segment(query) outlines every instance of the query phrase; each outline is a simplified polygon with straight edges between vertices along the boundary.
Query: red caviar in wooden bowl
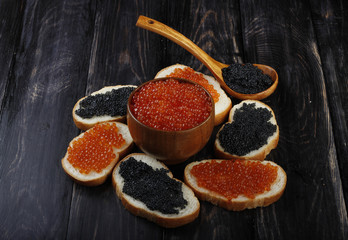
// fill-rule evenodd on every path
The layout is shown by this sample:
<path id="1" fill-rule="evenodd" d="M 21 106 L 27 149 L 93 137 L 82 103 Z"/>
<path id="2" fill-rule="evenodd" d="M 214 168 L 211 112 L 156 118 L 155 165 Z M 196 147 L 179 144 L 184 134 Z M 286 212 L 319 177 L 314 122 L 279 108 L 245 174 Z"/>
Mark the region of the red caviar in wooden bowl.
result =
<path id="1" fill-rule="evenodd" d="M 123 139 L 122 135 L 118 133 L 118 129 L 116 125 L 112 124 L 99 124 L 84 133 L 82 137 L 78 138 L 72 142 L 72 145 L 68 147 L 68 157 L 67 159 L 73 167 L 79 169 L 80 173 L 87 174 L 93 171 L 99 173 L 109 165 L 116 156 L 112 148 L 120 148 L 125 144 L 125 140 Z"/>
<path id="2" fill-rule="evenodd" d="M 228 160 L 219 161 L 213 160 L 215 161 L 201 163 L 196 165 L 192 168 L 191 173 L 196 179 L 198 186 L 217 193 L 225 197 L 229 200 L 236 198 L 241 195 L 254 199 L 256 195 L 263 193 L 270 190 L 272 184 L 277 179 L 277 167 L 270 164 L 263 164 L 259 161 Z"/>
<path id="3" fill-rule="evenodd" d="M 210 96 L 207 93 L 204 89 L 195 84 L 170 78 L 162 81 L 153 81 L 146 84 L 133 94 L 130 104 L 130 109 L 135 118 L 145 125 L 158 129 L 168 131 L 178 131 L 190 129 L 204 122 L 210 115 L 213 108 Z"/>
<path id="4" fill-rule="evenodd" d="M 176 164 L 184 161 L 195 154 L 203 148 L 209 140 L 214 127 L 215 113 L 215 107 L 214 102 L 210 94 L 203 86 L 188 80 L 170 77 L 171 78 L 158 78 L 147 82 L 137 88 L 130 96 L 128 100 L 127 111 L 127 122 L 131 136 L 135 144 L 145 153 L 168 164 Z"/>
<path id="5" fill-rule="evenodd" d="M 179 68 L 173 69 L 175 70 L 166 77 L 176 77 L 190 80 L 195 82 L 203 86 L 211 95 L 214 101 L 214 102 L 218 102 L 219 100 L 220 95 L 216 90 L 213 85 L 210 84 L 207 79 L 205 79 L 202 73 L 195 72 L 192 68 L 186 67 L 184 68 Z"/>

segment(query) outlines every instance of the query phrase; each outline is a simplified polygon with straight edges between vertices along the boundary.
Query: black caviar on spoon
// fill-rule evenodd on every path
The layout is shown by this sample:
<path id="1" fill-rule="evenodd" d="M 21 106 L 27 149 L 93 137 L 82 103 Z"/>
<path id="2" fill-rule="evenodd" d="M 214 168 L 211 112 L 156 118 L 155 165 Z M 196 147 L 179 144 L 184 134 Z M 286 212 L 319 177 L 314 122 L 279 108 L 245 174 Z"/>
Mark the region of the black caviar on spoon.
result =
<path id="1" fill-rule="evenodd" d="M 261 70 L 264 75 L 268 75 L 272 81 L 272 85 L 268 88 L 260 92 L 248 93 L 242 93 L 232 88 L 227 85 L 223 76 L 222 70 L 231 66 L 217 61 L 211 57 L 205 52 L 190 40 L 180 33 L 164 24 L 153 19 L 143 16 L 139 16 L 136 26 L 152 31 L 167 38 L 176 43 L 188 51 L 192 54 L 207 67 L 214 76 L 221 86 L 227 93 L 236 98 L 243 100 L 249 99 L 256 100 L 260 100 L 265 98 L 272 94 L 275 90 L 278 84 L 278 75 L 276 71 L 271 67 L 266 65 L 258 64 L 251 64 Z"/>
<path id="2" fill-rule="evenodd" d="M 222 75 L 224 80 L 228 87 L 232 89 L 237 92 L 244 94 L 253 94 L 261 92 L 266 90 L 272 86 L 273 82 L 269 75 L 263 74 L 261 70 L 255 66 L 249 63 L 245 64 L 234 63 L 228 67 L 222 69 Z"/>

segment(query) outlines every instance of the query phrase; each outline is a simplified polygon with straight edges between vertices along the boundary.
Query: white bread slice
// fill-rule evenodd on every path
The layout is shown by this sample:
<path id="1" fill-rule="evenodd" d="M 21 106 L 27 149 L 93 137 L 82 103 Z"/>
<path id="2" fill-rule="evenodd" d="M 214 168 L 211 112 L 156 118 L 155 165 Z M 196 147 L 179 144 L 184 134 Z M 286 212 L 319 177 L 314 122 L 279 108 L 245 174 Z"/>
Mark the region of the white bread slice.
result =
<path id="1" fill-rule="evenodd" d="M 83 118 L 76 114 L 76 110 L 80 109 L 80 102 L 89 96 L 86 96 L 78 100 L 73 109 L 72 112 L 74 122 L 77 127 L 82 130 L 86 130 L 94 126 L 95 124 L 105 122 L 116 121 L 120 122 L 124 122 L 126 118 L 126 115 L 114 116 L 107 115 L 101 116 L 95 116 L 91 118 Z M 107 92 L 111 92 L 113 89 L 117 89 L 127 87 L 131 87 L 135 89 L 138 86 L 132 85 L 118 85 L 116 86 L 108 86 L 101 89 L 90 94 L 91 95 L 102 94 Z"/>
<path id="2" fill-rule="evenodd" d="M 250 209 L 258 207 L 264 207 L 269 205 L 277 201 L 282 195 L 285 189 L 287 181 L 287 176 L 284 170 L 278 165 L 273 162 L 265 160 L 261 162 L 257 160 L 243 160 L 243 162 L 250 161 L 257 161 L 262 164 L 266 164 L 268 163 L 278 168 L 277 174 L 278 174 L 276 179 L 272 185 L 270 190 L 258 195 L 256 195 L 254 199 L 247 197 L 243 195 L 239 195 L 237 198 L 229 199 L 220 194 L 204 188 L 198 186 L 196 179 L 191 173 L 192 168 L 196 165 L 203 163 L 213 161 L 210 159 L 208 160 L 204 160 L 197 162 L 193 162 L 187 165 L 184 172 L 185 183 L 194 191 L 197 197 L 201 200 L 207 201 L 213 204 L 224 208 L 228 210 L 239 211 L 246 209 Z M 218 162 L 225 161 L 235 161 L 233 160 L 214 160 Z"/>
<path id="3" fill-rule="evenodd" d="M 267 155 L 269 154 L 272 149 L 276 148 L 279 140 L 279 127 L 277 124 L 274 112 L 269 106 L 257 100 L 245 100 L 234 106 L 231 110 L 229 115 L 228 122 L 223 125 L 218 132 L 216 138 L 214 146 L 215 154 L 217 158 L 224 159 L 243 159 L 260 160 L 264 160 Z M 255 104 L 255 108 L 265 108 L 271 112 L 272 116 L 269 122 L 276 126 L 276 130 L 273 135 L 268 137 L 266 144 L 255 150 L 253 150 L 246 154 L 242 155 L 237 155 L 233 153 L 228 152 L 227 150 L 222 147 L 219 139 L 219 135 L 221 131 L 225 126 L 225 125 L 233 122 L 233 118 L 236 110 L 242 107 L 244 103 L 249 104 Z M 232 131 L 231 134 L 235 134 Z"/>
<path id="4" fill-rule="evenodd" d="M 216 126 L 222 123 L 226 120 L 228 114 L 232 106 L 232 102 L 230 98 L 229 98 L 215 78 L 212 77 L 195 71 L 195 73 L 202 74 L 205 79 L 209 82 L 220 95 L 219 99 L 215 104 L 215 126 Z M 166 77 L 170 74 L 174 72 L 174 70 L 178 68 L 183 69 L 189 67 L 181 64 L 176 64 L 165 68 L 161 70 L 156 74 L 155 78 L 159 78 Z"/>
<path id="5" fill-rule="evenodd" d="M 132 157 L 137 160 L 145 163 L 154 169 L 168 169 L 164 164 L 156 159 L 145 154 L 139 153 L 135 153 L 127 156 L 117 164 L 113 172 L 112 179 L 113 185 L 116 191 L 117 196 L 121 199 L 121 201 L 126 209 L 136 216 L 140 216 L 149 220 L 163 227 L 172 228 L 184 225 L 191 222 L 198 217 L 200 208 L 200 204 L 198 200 L 195 196 L 192 190 L 188 187 L 181 181 L 174 178 L 171 172 L 168 172 L 167 175 L 171 178 L 182 183 L 183 198 L 187 201 L 187 205 L 176 214 L 176 213 L 167 214 L 163 213 L 158 210 L 152 210 L 147 207 L 143 202 L 123 192 L 124 183 L 124 179 L 120 173 L 120 165 L 124 162 L 128 160 Z"/>
<path id="6" fill-rule="evenodd" d="M 100 185 L 106 181 L 107 177 L 111 174 L 112 170 L 118 161 L 124 156 L 129 153 L 134 144 L 127 125 L 117 122 L 110 122 L 106 123 L 99 123 L 102 124 L 113 124 L 117 126 L 119 132 L 122 136 L 126 143 L 120 148 L 113 148 L 114 153 L 116 156 L 110 164 L 104 169 L 99 173 L 92 171 L 88 174 L 84 174 L 74 167 L 72 165 L 67 159 L 68 157 L 68 150 L 64 157 L 61 161 L 62 166 L 65 172 L 76 182 L 82 185 L 89 186 L 95 186 Z M 92 127 L 91 129 L 86 131 L 82 133 L 78 136 L 73 139 L 69 144 L 72 148 L 74 141 L 78 139 L 84 137 L 85 133 L 93 129 Z"/>

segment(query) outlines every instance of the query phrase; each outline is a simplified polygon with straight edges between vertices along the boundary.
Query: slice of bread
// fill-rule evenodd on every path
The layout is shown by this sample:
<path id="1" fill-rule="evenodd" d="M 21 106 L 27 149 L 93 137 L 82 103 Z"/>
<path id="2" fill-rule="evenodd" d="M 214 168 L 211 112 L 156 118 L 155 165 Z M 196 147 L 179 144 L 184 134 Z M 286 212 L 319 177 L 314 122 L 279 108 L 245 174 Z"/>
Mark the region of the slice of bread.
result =
<path id="1" fill-rule="evenodd" d="M 268 105 L 256 100 L 245 100 L 236 105 L 231 109 L 228 122 L 221 127 L 217 134 L 214 147 L 216 157 L 223 159 L 241 159 L 264 160 L 267 155 L 269 154 L 272 149 L 276 148 L 279 140 L 279 130 L 273 110 Z"/>
<path id="2" fill-rule="evenodd" d="M 143 217 L 161 226 L 168 228 L 178 227 L 191 222 L 199 216 L 200 204 L 198 200 L 195 196 L 192 190 L 179 180 L 175 179 L 167 167 L 161 162 L 145 154 L 135 153 L 127 156 L 117 164 L 113 172 L 112 178 L 114 187 L 117 195 L 121 200 L 125 208 L 135 215 Z"/>
<path id="3" fill-rule="evenodd" d="M 219 162 L 226 161 L 233 163 L 236 161 L 234 160 L 204 160 L 197 162 L 193 162 L 187 165 L 184 172 L 185 183 L 194 191 L 197 197 L 201 200 L 207 201 L 224 208 L 228 210 L 239 211 L 246 209 L 250 209 L 258 207 L 264 207 L 269 205 L 277 201 L 282 195 L 285 189 L 286 184 L 287 180 L 287 176 L 284 170 L 278 165 L 273 162 L 269 161 L 247 160 L 236 160 L 242 163 L 251 162 L 256 162 L 264 165 L 269 164 L 277 168 L 277 176 L 275 180 L 271 185 L 270 190 L 264 192 L 260 194 L 256 194 L 254 198 L 251 198 L 241 194 L 234 198 L 228 199 L 223 195 L 211 190 L 204 187 L 200 187 L 197 182 L 197 178 L 191 172 L 194 166 L 205 163 L 210 163 L 213 161 Z M 221 181 L 227 181 L 224 179 L 224 175 L 221 175 Z M 209 176 L 205 177 L 209 179 Z M 232 183 L 230 186 L 233 187 Z"/>
<path id="4" fill-rule="evenodd" d="M 69 147 L 74 149 L 74 144 L 77 139 L 83 138 L 94 129 L 99 125 L 103 125 L 107 124 L 116 126 L 119 134 L 121 134 L 125 142 L 120 148 L 113 147 L 113 153 L 115 154 L 115 158 L 110 162 L 110 164 L 99 172 L 93 170 L 86 174 L 80 172 L 79 168 L 74 167 L 68 160 L 69 152 L 67 151 L 64 157 L 61 161 L 62 166 L 64 170 L 73 180 L 82 185 L 89 186 L 95 186 L 100 185 L 105 182 L 108 176 L 111 174 L 112 170 L 118 161 L 124 156 L 129 153 L 133 145 L 133 140 L 131 136 L 127 125 L 117 122 L 108 122 L 106 123 L 101 123 L 83 133 L 76 137 L 70 142 Z"/>
<path id="5" fill-rule="evenodd" d="M 75 105 L 72 112 L 74 122 L 77 127 L 82 130 L 86 130 L 92 127 L 98 123 L 114 121 L 123 122 L 125 121 L 126 117 L 127 102 L 130 92 L 120 94 L 120 96 L 116 96 L 112 101 L 108 100 L 111 104 L 105 107 L 99 106 L 100 102 L 96 103 L 92 106 L 92 104 L 87 104 L 87 107 L 82 107 L 80 103 L 90 96 L 94 96 L 102 94 L 110 93 L 114 90 L 119 90 L 122 88 L 130 88 L 134 90 L 137 86 L 133 85 L 118 85 L 116 86 L 111 86 L 105 87 L 95 92 L 91 93 L 91 94 L 80 99 Z M 88 117 L 80 116 L 77 112 L 88 108 L 93 112 L 101 111 L 99 110 L 106 107 L 106 111 L 111 112 L 112 108 L 116 108 L 118 110 L 114 112 L 122 112 L 122 114 L 110 115 L 111 114 L 97 115 L 90 116 Z"/>
<path id="6" fill-rule="evenodd" d="M 219 95 L 218 101 L 216 102 L 215 103 L 215 126 L 216 126 L 222 123 L 226 120 L 228 114 L 232 106 L 232 102 L 231 100 L 224 91 L 221 87 L 219 83 L 212 77 L 195 71 L 195 73 L 200 74 L 202 74 L 204 78 L 208 81 L 210 85 L 212 85 Z M 176 64 L 165 68 L 161 70 L 156 74 L 155 78 L 159 78 L 166 77 L 174 72 L 175 69 L 183 69 L 188 68 L 190 67 L 180 64 Z M 187 79 L 190 80 L 194 80 L 192 79 Z"/>

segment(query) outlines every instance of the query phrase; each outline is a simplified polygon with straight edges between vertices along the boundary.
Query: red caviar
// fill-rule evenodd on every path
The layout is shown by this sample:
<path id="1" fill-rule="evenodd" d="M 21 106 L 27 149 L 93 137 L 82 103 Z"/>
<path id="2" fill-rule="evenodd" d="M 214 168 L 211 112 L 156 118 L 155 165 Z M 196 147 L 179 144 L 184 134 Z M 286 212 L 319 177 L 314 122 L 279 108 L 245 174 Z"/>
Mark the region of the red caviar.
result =
<path id="1" fill-rule="evenodd" d="M 212 191 L 224 196 L 229 200 L 236 198 L 241 195 L 254 199 L 257 194 L 260 194 L 270 190 L 272 183 L 277 179 L 277 167 L 270 164 L 271 163 L 263 164 L 259 161 L 225 160 L 219 162 L 215 160 L 214 161 L 201 163 L 196 165 L 192 168 L 191 173 L 196 179 L 198 186 Z"/>
<path id="2" fill-rule="evenodd" d="M 113 148 L 120 148 L 125 144 L 125 140 L 123 139 L 122 134 L 119 134 L 117 126 L 114 124 L 105 123 L 107 124 L 99 124 L 95 126 L 89 130 L 85 132 L 83 136 L 73 141 L 72 144 L 68 148 L 68 157 L 67 159 L 73 167 L 79 169 L 80 173 L 87 174 L 93 171 L 99 173 L 108 166 L 111 162 L 116 156 L 114 152 L 113 153 Z"/>
<path id="3" fill-rule="evenodd" d="M 199 125 L 209 117 L 213 108 L 210 96 L 205 92 L 203 88 L 197 85 L 186 82 L 173 79 L 163 80 L 150 82 L 142 87 L 136 92 L 134 94 L 131 100 L 130 109 L 135 118 L 136 118 L 145 125 L 158 129 L 169 131 L 177 131 L 189 129 Z"/>
<path id="4" fill-rule="evenodd" d="M 219 101 L 220 94 L 217 92 L 213 85 L 210 84 L 207 79 L 205 79 L 202 73 L 198 73 L 193 70 L 192 68 L 186 67 L 184 68 L 177 68 L 170 74 L 166 76 L 169 77 L 176 77 L 190 80 L 195 82 L 203 86 L 211 95 L 212 96 L 215 103 Z"/>

